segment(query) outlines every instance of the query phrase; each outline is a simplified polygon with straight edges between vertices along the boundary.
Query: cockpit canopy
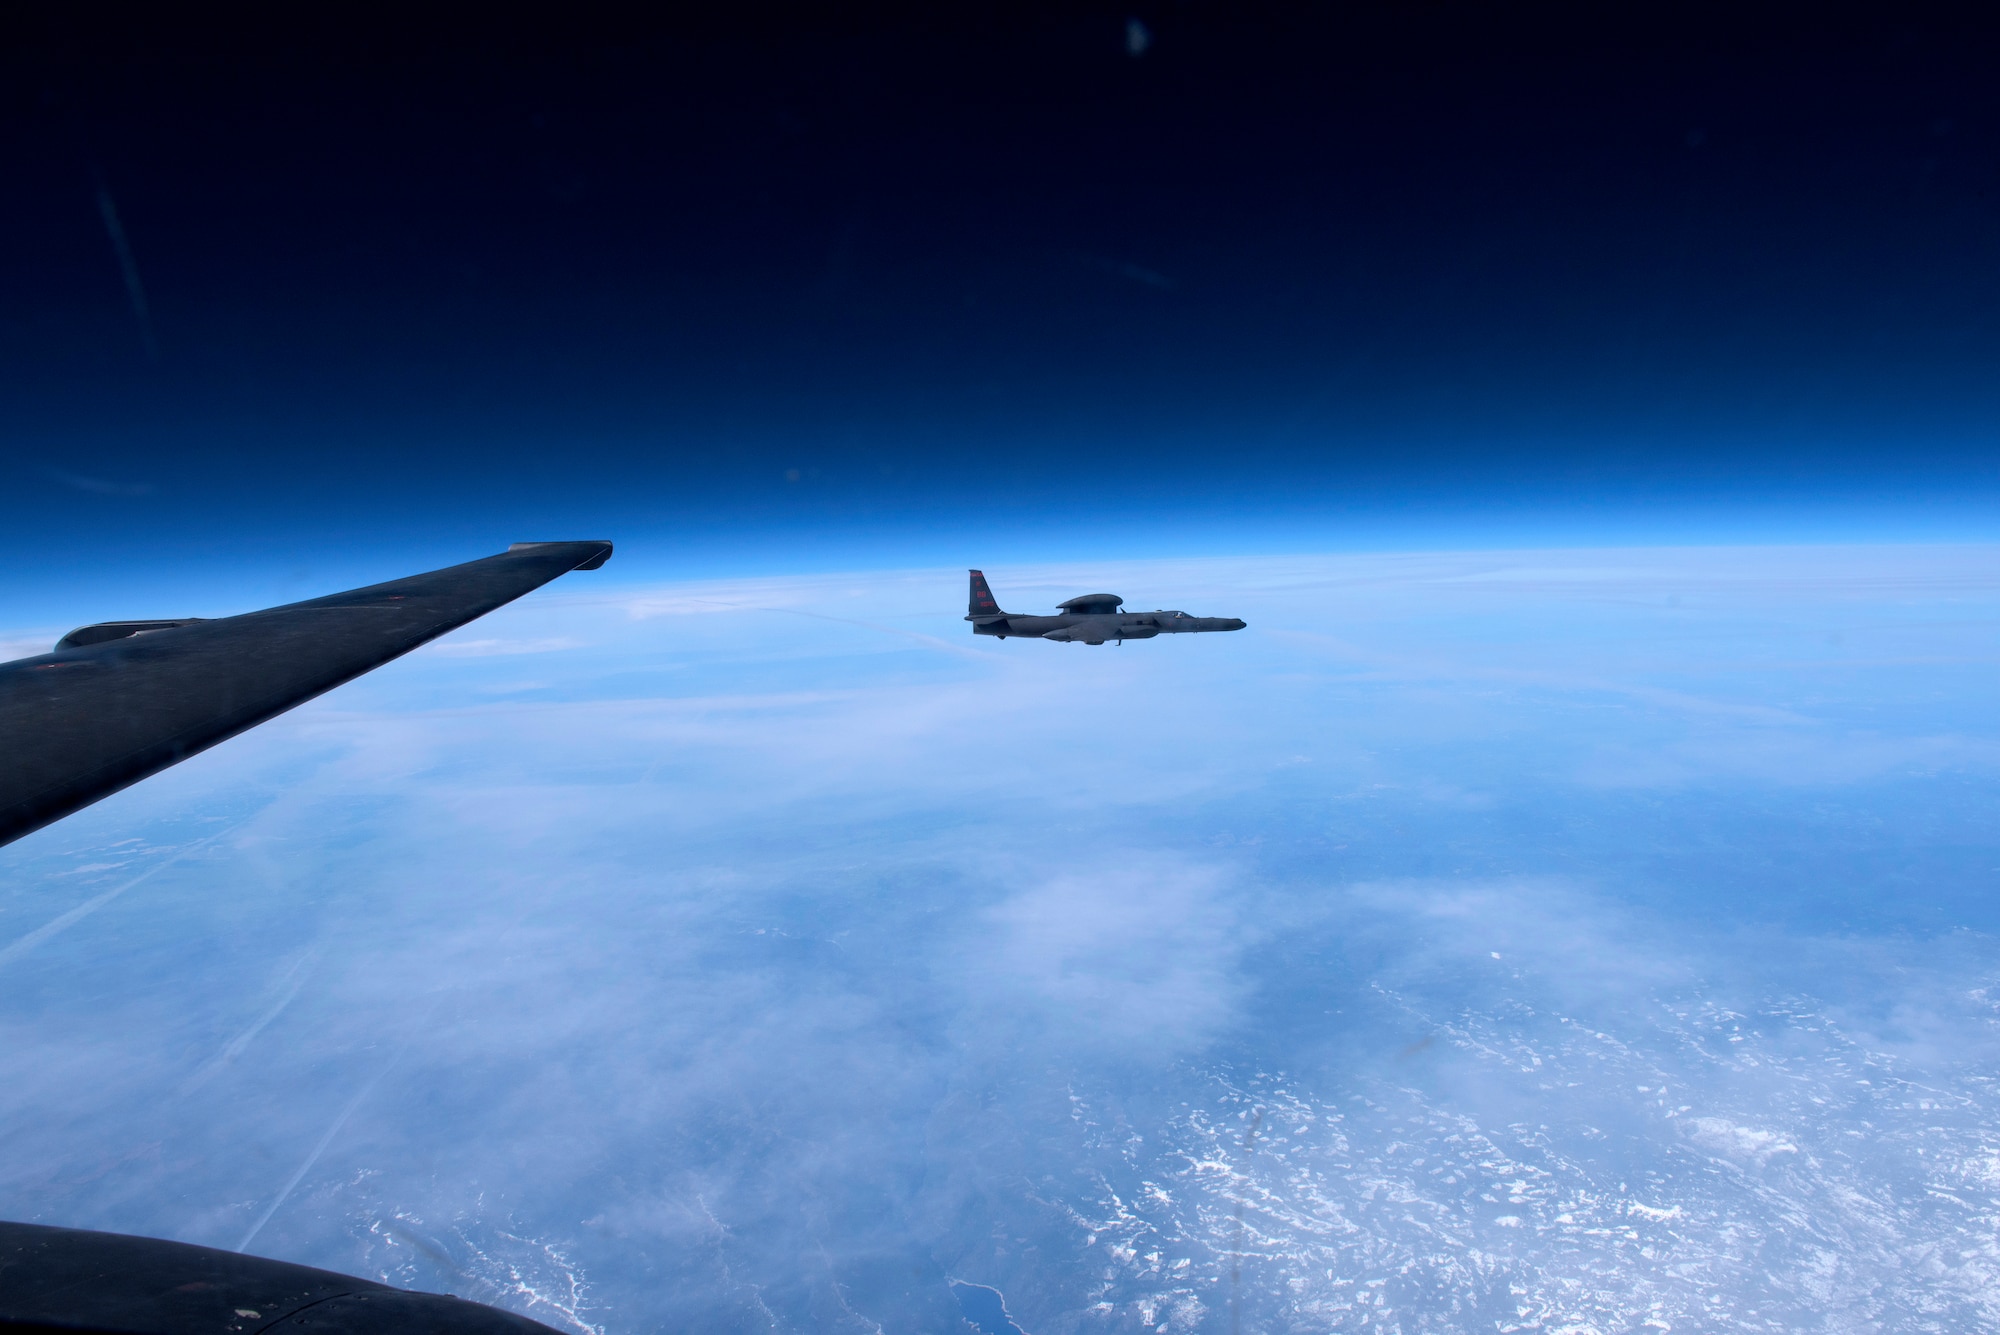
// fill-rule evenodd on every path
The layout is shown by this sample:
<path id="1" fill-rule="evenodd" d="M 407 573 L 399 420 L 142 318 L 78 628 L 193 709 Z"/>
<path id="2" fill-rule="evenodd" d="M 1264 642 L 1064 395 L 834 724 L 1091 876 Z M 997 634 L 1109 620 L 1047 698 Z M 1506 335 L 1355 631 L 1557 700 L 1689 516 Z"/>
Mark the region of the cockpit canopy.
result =
<path id="1" fill-rule="evenodd" d="M 1099 593 L 1079 596 L 1058 604 L 1061 610 L 1068 613 L 1080 615 L 1105 615 L 1117 613 L 1123 600 L 1117 595 Z"/>

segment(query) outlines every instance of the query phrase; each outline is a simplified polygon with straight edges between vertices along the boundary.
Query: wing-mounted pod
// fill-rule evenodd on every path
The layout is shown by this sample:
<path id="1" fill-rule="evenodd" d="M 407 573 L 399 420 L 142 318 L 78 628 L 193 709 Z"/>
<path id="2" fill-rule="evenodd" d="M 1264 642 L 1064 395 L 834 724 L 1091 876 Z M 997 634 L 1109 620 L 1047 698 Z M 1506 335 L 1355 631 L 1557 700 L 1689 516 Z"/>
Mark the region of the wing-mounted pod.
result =
<path id="1" fill-rule="evenodd" d="M 74 629 L 60 639 L 53 648 L 55 652 L 201 623 L 205 618 L 182 618 L 169 620 L 125 621 L 97 623 Z"/>

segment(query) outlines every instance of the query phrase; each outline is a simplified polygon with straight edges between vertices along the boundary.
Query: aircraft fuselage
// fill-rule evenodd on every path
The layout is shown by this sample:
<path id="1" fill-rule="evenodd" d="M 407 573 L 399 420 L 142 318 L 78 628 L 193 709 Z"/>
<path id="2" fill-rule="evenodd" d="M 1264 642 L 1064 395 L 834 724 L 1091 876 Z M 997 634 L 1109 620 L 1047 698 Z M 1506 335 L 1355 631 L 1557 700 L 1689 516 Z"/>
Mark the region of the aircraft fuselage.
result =
<path id="1" fill-rule="evenodd" d="M 976 634 L 1001 638 L 1036 638 L 1096 645 L 1133 639 L 1148 639 L 1164 634 L 1235 631 L 1245 628 L 1245 621 L 1231 617 L 1195 617 L 1178 610 L 1133 611 L 1122 609 L 1122 599 L 1108 594 L 1084 595 L 1064 603 L 1062 612 L 1045 616 L 1010 614 L 1000 610 L 980 570 L 970 571 L 969 620 Z"/>
<path id="2" fill-rule="evenodd" d="M 1138 614 L 1127 612 L 1109 616 L 1064 614 L 1045 616 L 1013 615 L 974 624 L 975 635 L 1029 637 L 1095 644 L 1111 641 L 1152 638 L 1161 634 L 1239 630 L 1247 624 L 1238 618 L 1194 617 L 1180 612 L 1164 611 Z"/>

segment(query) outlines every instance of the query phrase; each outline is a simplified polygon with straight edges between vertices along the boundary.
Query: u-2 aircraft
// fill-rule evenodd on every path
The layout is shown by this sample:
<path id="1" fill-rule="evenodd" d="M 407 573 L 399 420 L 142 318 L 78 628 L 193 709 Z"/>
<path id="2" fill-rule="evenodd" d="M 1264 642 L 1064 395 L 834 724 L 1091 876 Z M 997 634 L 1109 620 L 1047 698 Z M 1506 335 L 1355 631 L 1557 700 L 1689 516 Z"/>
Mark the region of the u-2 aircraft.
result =
<path id="1" fill-rule="evenodd" d="M 1247 622 L 1234 617 L 1195 617 L 1174 609 L 1137 612 L 1122 609 L 1123 600 L 1119 595 L 1100 593 L 1081 595 L 1060 603 L 1057 615 L 1041 616 L 1001 612 L 981 570 L 969 570 L 970 582 L 968 620 L 976 633 L 1004 639 L 1010 636 L 1094 645 L 1175 633 L 1236 631 L 1245 628 Z"/>

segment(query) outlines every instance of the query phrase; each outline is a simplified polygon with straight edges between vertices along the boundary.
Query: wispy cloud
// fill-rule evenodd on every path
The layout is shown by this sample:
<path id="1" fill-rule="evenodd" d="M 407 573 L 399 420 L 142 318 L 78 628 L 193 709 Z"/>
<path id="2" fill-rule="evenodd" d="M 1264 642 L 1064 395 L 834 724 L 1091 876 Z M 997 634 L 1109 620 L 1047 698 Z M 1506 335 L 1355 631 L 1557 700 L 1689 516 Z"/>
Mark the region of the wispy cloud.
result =
<path id="1" fill-rule="evenodd" d="M 484 657 L 539 654 L 585 647 L 585 641 L 568 637 L 550 637 L 535 639 L 513 639 L 493 638 L 459 639 L 449 638 L 434 642 L 419 652 L 446 657 Z"/>
<path id="2" fill-rule="evenodd" d="M 153 484 L 145 482 L 123 482 L 78 474 L 51 467 L 44 467 L 41 471 L 47 479 L 75 490 L 98 495 L 129 497 L 141 497 L 153 494 L 156 489 Z"/>
<path id="3" fill-rule="evenodd" d="M 17 633 L 10 635 L 0 635 L 0 662 L 50 653 L 55 642 L 62 635 L 63 631 L 50 631 L 32 635 Z"/>
<path id="4" fill-rule="evenodd" d="M 1068 869 L 985 910 L 978 929 L 966 943 L 963 976 L 984 1004 L 1040 1013 L 1055 1043 L 1172 1052 L 1200 1049 L 1234 1018 L 1246 984 L 1236 964 L 1245 939 L 1235 906 L 1222 890 L 1228 873 L 1218 865 L 1191 865 L 1134 851 L 1077 849 L 1059 858 Z"/>

